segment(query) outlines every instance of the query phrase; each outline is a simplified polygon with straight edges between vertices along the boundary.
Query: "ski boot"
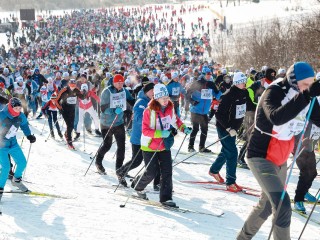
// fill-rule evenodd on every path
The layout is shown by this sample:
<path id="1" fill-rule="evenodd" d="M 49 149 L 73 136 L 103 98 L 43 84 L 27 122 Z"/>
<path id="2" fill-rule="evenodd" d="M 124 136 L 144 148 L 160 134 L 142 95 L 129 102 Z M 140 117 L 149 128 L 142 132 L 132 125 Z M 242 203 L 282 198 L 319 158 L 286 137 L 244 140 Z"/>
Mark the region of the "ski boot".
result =
<path id="1" fill-rule="evenodd" d="M 19 178 L 13 177 L 11 181 L 13 186 L 18 187 L 20 191 L 21 190 L 23 192 L 27 192 L 28 190 L 28 188 L 22 183 L 22 179 L 21 177 Z"/>
<path id="2" fill-rule="evenodd" d="M 295 202 L 294 206 L 295 210 L 296 210 L 305 214 L 306 214 L 306 210 L 304 206 L 304 202 L 300 201 L 299 202 Z"/>
<path id="3" fill-rule="evenodd" d="M 105 169 L 101 163 L 99 163 L 95 162 L 95 165 L 99 174 L 104 175 L 106 175 Z"/>
<path id="4" fill-rule="evenodd" d="M 214 177 L 216 181 L 222 184 L 226 182 L 224 180 L 219 173 L 211 173 L 209 170 L 209 175 L 213 177 L 213 179 Z"/>
<path id="5" fill-rule="evenodd" d="M 162 205 L 166 207 L 169 207 L 178 208 L 178 207 L 175 202 L 172 201 L 172 200 L 168 200 L 164 202 L 161 202 Z"/>
<path id="6" fill-rule="evenodd" d="M 96 136 L 100 136 L 99 137 L 102 135 L 100 131 L 98 130 L 100 129 L 96 129 L 95 132 Z"/>
<path id="7" fill-rule="evenodd" d="M 315 203 L 317 200 L 317 198 L 309 193 L 310 192 L 307 192 L 304 197 L 307 201 L 311 203 Z"/>
<path id="8" fill-rule="evenodd" d="M 75 141 L 79 140 L 80 136 L 80 135 L 81 134 L 76 132 L 76 136 L 75 136 L 73 141 Z"/>

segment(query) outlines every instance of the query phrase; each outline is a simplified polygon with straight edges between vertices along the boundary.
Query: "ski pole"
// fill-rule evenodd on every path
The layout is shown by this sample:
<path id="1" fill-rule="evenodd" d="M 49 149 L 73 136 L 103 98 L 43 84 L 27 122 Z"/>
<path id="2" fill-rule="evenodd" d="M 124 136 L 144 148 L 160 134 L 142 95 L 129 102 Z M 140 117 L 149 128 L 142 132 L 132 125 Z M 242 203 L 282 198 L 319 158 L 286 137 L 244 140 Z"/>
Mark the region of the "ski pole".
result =
<path id="1" fill-rule="evenodd" d="M 23 175 L 23 177 L 24 179 L 25 175 L 27 168 L 28 163 L 31 150 L 32 144 L 31 142 L 30 145 L 27 157 L 26 161 L 26 165 Z"/>
<path id="2" fill-rule="evenodd" d="M 46 143 L 48 141 L 51 134 L 51 133 L 50 131 L 45 141 Z M 53 127 L 54 127 L 58 121 L 58 119 L 54 122 Z"/>
<path id="3" fill-rule="evenodd" d="M 317 199 L 314 204 L 310 213 L 304 226 L 301 233 L 300 234 L 299 238 L 297 239 L 300 240 L 305 229 L 311 217 L 311 216 L 313 213 L 316 206 L 319 201 L 320 197 L 320 192 L 319 194 L 320 190 L 320 187 L 319 190 L 318 190 L 316 195 L 317 197 Z"/>
<path id="4" fill-rule="evenodd" d="M 173 160 L 173 162 L 174 162 L 181 149 L 182 146 L 187 136 L 187 134 L 185 134 L 185 136 L 176 154 Z"/>
<path id="5" fill-rule="evenodd" d="M 303 129 L 300 137 L 299 138 L 298 146 L 297 147 L 289 173 L 286 179 L 286 181 L 281 195 L 279 204 L 278 204 L 274 218 L 270 232 L 268 238 L 268 240 L 270 240 L 276 222 L 282 205 L 285 195 L 287 187 L 288 184 L 291 177 L 292 172 L 301 146 L 303 137 L 306 129 L 306 127 L 309 121 L 311 114 L 316 98 L 313 98 L 310 105 L 306 119 L 304 123 Z"/>
<path id="6" fill-rule="evenodd" d="M 84 175 L 85 177 L 87 173 L 96 157 L 97 156 L 100 149 L 103 145 L 105 140 L 113 126 L 113 125 L 118 117 L 118 115 L 116 115 L 108 131 L 103 139 L 103 140 L 94 156 L 89 158 L 93 159 L 92 160 L 89 166 Z"/>
<path id="7" fill-rule="evenodd" d="M 163 142 L 163 139 L 158 146 L 156 150 L 153 154 L 149 162 L 145 167 L 144 171 L 141 174 L 133 189 L 136 190 L 136 187 L 142 178 L 144 174 L 147 170 L 148 168 L 155 156 L 158 151 L 159 148 Z M 124 208 L 129 200 L 131 196 L 129 195 L 126 200 L 125 203 L 120 205 L 120 208 Z M 136 176 L 135 175 L 134 180 L 138 175 L 137 173 Z M 139 173 L 141 170 L 138 172 Z"/>
<path id="8" fill-rule="evenodd" d="M 23 137 L 20 145 L 21 149 L 24 141 L 25 136 L 23 136 Z"/>
<path id="9" fill-rule="evenodd" d="M 40 135 L 42 135 L 47 121 L 45 121 L 43 125 L 42 131 L 41 131 Z"/>
<path id="10" fill-rule="evenodd" d="M 179 162 L 178 162 L 174 165 L 172 166 L 174 167 L 183 162 L 199 153 L 199 151 L 198 151 L 194 153 L 188 157 L 183 160 Z M 229 134 L 225 136 L 220 139 L 219 139 L 211 144 L 205 147 L 206 148 L 210 147 L 215 144 L 224 139 L 230 136 Z"/>
<path id="11" fill-rule="evenodd" d="M 131 169 L 131 167 L 139 154 L 141 150 L 140 148 L 139 150 L 136 154 L 132 161 L 131 162 L 131 163 L 124 174 L 124 178 L 127 174 Z M 120 182 L 119 182 L 114 192 L 116 192 L 120 185 Z M 138 174 L 140 172 L 139 170 Z"/>

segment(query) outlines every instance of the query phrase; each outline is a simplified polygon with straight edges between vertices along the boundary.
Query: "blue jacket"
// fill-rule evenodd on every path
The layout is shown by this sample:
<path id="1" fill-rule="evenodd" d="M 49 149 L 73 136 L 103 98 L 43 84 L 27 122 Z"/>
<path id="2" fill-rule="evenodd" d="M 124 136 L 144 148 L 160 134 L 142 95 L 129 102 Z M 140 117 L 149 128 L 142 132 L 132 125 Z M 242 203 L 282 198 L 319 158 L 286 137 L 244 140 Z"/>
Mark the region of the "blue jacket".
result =
<path id="1" fill-rule="evenodd" d="M 131 143 L 137 145 L 141 145 L 140 142 L 142 131 L 142 125 L 143 113 L 144 111 L 147 107 L 150 100 L 144 93 L 142 89 L 138 94 L 136 103 L 135 104 L 133 108 L 133 120 L 132 131 L 131 135 L 130 140 Z"/>
<path id="2" fill-rule="evenodd" d="M 190 112 L 204 115 L 208 113 L 212 102 L 212 98 L 214 97 L 218 100 L 219 100 L 222 93 L 218 90 L 216 86 L 212 81 L 208 81 L 203 78 L 201 78 L 201 79 L 194 82 L 193 82 L 188 90 L 187 95 L 187 100 L 191 103 Z"/>
<path id="3" fill-rule="evenodd" d="M 28 121 L 23 113 L 20 113 L 20 115 L 16 117 L 14 117 L 10 114 L 8 110 L 8 106 L 7 107 L 6 105 L 4 109 L 0 111 L 0 148 L 9 148 L 17 144 L 16 133 L 20 126 L 25 136 L 28 136 L 32 134 L 28 125 Z"/>
<path id="4" fill-rule="evenodd" d="M 134 99 L 131 95 L 127 89 L 123 88 L 119 91 L 113 86 L 108 86 L 102 91 L 101 96 L 101 108 L 100 121 L 101 125 L 105 127 L 105 128 L 109 128 L 114 120 L 117 114 L 115 112 L 116 107 L 110 105 L 114 104 L 114 102 L 110 102 L 110 100 L 111 94 L 115 94 L 124 92 L 125 96 L 125 101 L 131 104 L 132 106 L 134 103 Z M 123 116 L 123 112 L 118 115 L 118 116 L 113 126 L 118 126 L 124 123 Z M 127 109 L 123 108 L 123 111 Z"/>
<path id="5" fill-rule="evenodd" d="M 172 101 L 178 101 L 181 93 L 184 95 L 186 94 L 186 92 L 184 88 L 183 88 L 179 82 L 174 82 L 176 81 L 171 80 L 166 87 L 167 87 L 168 92 L 170 97 Z"/>

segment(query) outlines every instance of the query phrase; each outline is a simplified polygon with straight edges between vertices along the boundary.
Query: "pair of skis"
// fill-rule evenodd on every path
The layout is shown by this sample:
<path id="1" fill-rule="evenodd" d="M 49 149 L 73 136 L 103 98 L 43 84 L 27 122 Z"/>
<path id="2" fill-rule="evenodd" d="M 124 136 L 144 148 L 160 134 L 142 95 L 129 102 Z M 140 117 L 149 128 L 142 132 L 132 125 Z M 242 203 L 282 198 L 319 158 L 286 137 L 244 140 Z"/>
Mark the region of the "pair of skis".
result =
<path id="1" fill-rule="evenodd" d="M 220 183 L 216 181 L 181 181 L 179 182 L 193 184 L 204 185 L 203 187 L 207 189 L 222 191 L 231 192 L 226 189 L 227 188 L 216 187 L 212 187 L 212 185 L 219 185 L 223 186 L 227 185 L 224 183 Z M 248 187 L 244 186 L 240 186 L 243 190 L 239 193 L 241 193 L 252 196 L 259 197 L 260 197 L 260 191 L 253 188 Z"/>

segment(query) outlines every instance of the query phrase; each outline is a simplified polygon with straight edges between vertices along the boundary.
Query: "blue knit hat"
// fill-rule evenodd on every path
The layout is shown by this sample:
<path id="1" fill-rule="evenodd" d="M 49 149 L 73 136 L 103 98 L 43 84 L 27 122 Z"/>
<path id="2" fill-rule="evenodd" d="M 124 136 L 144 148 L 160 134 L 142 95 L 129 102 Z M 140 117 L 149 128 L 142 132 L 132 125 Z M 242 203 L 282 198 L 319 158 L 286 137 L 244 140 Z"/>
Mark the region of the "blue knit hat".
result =
<path id="1" fill-rule="evenodd" d="M 303 80 L 307 78 L 314 77 L 315 75 L 314 71 L 310 64 L 309 64 L 305 62 L 296 62 L 295 64 L 290 67 L 287 73 L 288 80 L 292 83 Z"/>

